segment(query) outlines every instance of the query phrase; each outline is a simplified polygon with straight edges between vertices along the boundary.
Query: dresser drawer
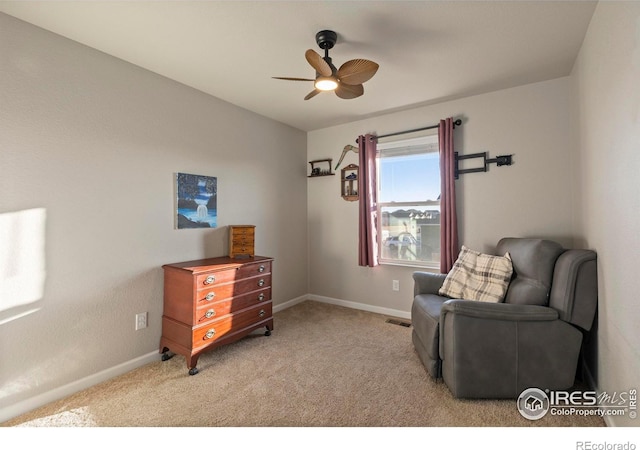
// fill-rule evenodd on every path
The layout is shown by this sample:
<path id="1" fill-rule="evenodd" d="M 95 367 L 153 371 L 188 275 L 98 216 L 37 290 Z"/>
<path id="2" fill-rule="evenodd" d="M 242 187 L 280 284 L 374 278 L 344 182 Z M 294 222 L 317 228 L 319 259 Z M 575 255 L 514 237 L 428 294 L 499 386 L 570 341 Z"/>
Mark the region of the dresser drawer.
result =
<path id="1" fill-rule="evenodd" d="M 196 293 L 196 303 L 198 306 L 203 302 L 221 301 L 271 286 L 271 274 L 249 278 L 233 283 L 228 283 L 213 287 L 213 288 L 201 290 Z"/>
<path id="2" fill-rule="evenodd" d="M 239 244 L 234 244 L 234 250 L 235 254 L 240 255 L 251 255 L 255 253 L 255 248 L 252 244 L 248 243 L 237 243 Z"/>
<path id="3" fill-rule="evenodd" d="M 232 282 L 235 281 L 238 276 L 239 269 L 228 269 L 230 270 L 219 271 L 208 273 L 201 274 L 196 276 L 196 283 L 197 289 L 210 288 L 210 287 Z"/>
<path id="4" fill-rule="evenodd" d="M 201 302 L 196 311 L 195 324 L 198 325 L 216 320 L 223 316 L 251 307 L 271 301 L 271 289 L 267 288 L 259 291 L 252 292 L 248 294 L 232 298 L 228 300 L 215 302 Z"/>
<path id="5" fill-rule="evenodd" d="M 230 226 L 230 234 L 233 239 L 237 237 L 249 237 L 253 239 L 255 234 L 255 226 Z"/>
<path id="6" fill-rule="evenodd" d="M 253 244 L 255 241 L 255 237 L 253 232 L 249 233 L 235 233 L 235 234 L 231 236 L 230 241 L 232 243 L 242 243 Z"/>
<path id="7" fill-rule="evenodd" d="M 219 271 L 197 275 L 196 280 L 197 289 L 204 289 L 227 283 L 235 282 L 242 279 L 267 273 L 271 273 L 271 262 L 257 262 L 255 263 L 247 264 L 237 268 L 227 270 Z"/>
<path id="8" fill-rule="evenodd" d="M 236 244 L 246 244 L 253 245 L 254 243 L 254 239 L 252 235 L 243 235 L 239 236 L 235 236 L 231 239 L 231 243 Z"/>
<path id="9" fill-rule="evenodd" d="M 258 262 L 250 264 L 245 265 L 238 270 L 239 274 L 239 278 L 244 278 L 266 274 L 271 274 L 271 262 L 265 261 L 267 262 Z"/>
<path id="10" fill-rule="evenodd" d="M 264 304 L 229 315 L 217 320 L 198 327 L 193 330 L 193 347 L 196 348 L 203 346 L 209 345 L 217 340 L 224 338 L 227 335 L 268 319 L 272 317 L 272 304 L 269 302 Z"/>

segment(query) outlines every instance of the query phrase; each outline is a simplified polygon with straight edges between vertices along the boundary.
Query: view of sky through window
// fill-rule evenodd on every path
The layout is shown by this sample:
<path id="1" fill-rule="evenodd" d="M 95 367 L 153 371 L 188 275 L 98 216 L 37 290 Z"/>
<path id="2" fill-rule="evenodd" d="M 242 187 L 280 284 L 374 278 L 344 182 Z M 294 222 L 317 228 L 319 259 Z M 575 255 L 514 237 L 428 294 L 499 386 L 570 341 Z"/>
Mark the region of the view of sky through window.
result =
<path id="1" fill-rule="evenodd" d="M 379 159 L 380 167 L 380 197 L 378 201 L 384 203 L 399 201 L 403 202 L 437 200 L 440 194 L 439 156 L 437 152 L 418 154 L 386 157 Z"/>

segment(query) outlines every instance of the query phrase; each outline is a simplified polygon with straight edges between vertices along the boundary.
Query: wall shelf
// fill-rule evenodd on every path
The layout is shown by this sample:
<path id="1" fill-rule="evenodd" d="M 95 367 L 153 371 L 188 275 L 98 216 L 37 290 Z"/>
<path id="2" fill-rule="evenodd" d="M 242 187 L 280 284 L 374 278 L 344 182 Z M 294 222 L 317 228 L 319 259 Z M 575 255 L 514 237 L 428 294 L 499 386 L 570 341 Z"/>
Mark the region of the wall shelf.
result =
<path id="1" fill-rule="evenodd" d="M 332 165 L 332 158 L 322 159 L 317 160 L 309 161 L 311 168 L 311 173 L 307 177 L 315 177 L 336 175 L 332 171 L 331 167 Z"/>
<path id="2" fill-rule="evenodd" d="M 341 195 L 344 200 L 349 201 L 355 201 L 359 200 L 358 188 L 359 168 L 356 164 L 350 164 L 341 170 Z"/>

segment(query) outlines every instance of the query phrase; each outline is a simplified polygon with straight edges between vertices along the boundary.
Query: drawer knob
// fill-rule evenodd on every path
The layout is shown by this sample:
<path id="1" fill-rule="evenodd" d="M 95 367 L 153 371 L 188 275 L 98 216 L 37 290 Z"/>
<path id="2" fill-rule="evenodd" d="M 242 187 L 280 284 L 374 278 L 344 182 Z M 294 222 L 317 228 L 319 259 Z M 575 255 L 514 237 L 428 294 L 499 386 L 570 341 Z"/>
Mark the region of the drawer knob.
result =
<path id="1" fill-rule="evenodd" d="M 205 339 L 209 339 L 213 337 L 215 334 L 215 329 L 212 328 L 207 331 L 205 335 Z"/>
<path id="2" fill-rule="evenodd" d="M 215 315 L 215 311 L 212 309 L 210 309 L 206 311 L 205 316 L 207 318 L 213 317 Z"/>
<path id="3" fill-rule="evenodd" d="M 215 294 L 214 292 L 210 292 L 206 295 L 205 300 L 210 301 L 214 298 L 215 298 Z"/>
<path id="4" fill-rule="evenodd" d="M 205 279 L 204 284 L 206 285 L 213 284 L 211 283 L 215 282 L 215 276 L 211 275 Z"/>
<path id="5" fill-rule="evenodd" d="M 262 317 L 267 313 L 263 310 L 260 310 L 259 315 L 261 317 Z"/>
<path id="6" fill-rule="evenodd" d="M 264 265 L 260 265 L 258 270 L 260 273 L 264 272 L 265 268 L 265 266 Z"/>
<path id="7" fill-rule="evenodd" d="M 265 297 L 265 294 L 264 293 L 260 293 L 258 297 L 258 301 L 263 301 Z"/>
<path id="8" fill-rule="evenodd" d="M 258 282 L 258 286 L 262 287 L 263 285 L 264 287 L 265 281 L 262 279 L 260 279 Z"/>

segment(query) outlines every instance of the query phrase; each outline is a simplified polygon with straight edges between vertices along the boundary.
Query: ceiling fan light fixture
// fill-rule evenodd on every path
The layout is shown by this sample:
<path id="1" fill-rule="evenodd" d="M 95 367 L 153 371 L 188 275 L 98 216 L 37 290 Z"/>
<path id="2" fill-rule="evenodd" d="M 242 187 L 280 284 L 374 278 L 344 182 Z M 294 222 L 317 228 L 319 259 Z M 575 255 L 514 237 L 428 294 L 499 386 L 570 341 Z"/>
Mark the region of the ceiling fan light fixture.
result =
<path id="1" fill-rule="evenodd" d="M 324 57 L 312 49 L 305 50 L 305 58 L 309 64 L 315 71 L 315 79 L 291 77 L 272 77 L 277 79 L 295 81 L 313 81 L 314 89 L 305 96 L 303 100 L 308 100 L 323 92 L 333 91 L 340 99 L 353 99 L 362 96 L 364 92 L 363 83 L 369 80 L 378 70 L 379 65 L 372 61 L 360 58 L 350 60 L 342 64 L 339 69 L 334 66 L 328 52 L 337 41 L 337 33 L 330 30 L 322 30 L 316 34 L 316 43 L 325 53 Z"/>
<path id="2" fill-rule="evenodd" d="M 337 80 L 333 77 L 329 77 L 319 76 L 315 81 L 314 85 L 316 89 L 323 91 L 328 91 L 335 90 L 338 86 Z"/>

